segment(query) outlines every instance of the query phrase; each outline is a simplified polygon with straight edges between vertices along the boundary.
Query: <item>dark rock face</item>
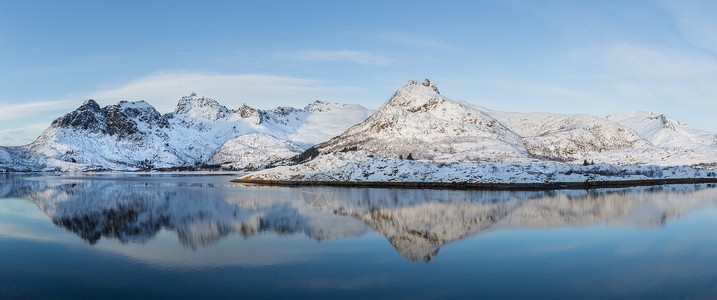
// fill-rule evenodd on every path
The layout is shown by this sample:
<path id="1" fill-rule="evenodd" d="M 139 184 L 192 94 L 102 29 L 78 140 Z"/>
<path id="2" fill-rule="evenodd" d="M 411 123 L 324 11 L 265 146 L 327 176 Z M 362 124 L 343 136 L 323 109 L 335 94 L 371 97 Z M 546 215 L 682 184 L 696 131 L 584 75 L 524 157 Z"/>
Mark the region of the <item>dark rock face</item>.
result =
<path id="1" fill-rule="evenodd" d="M 235 111 L 235 113 L 239 114 L 242 118 L 247 118 L 255 116 L 259 115 L 258 114 L 257 109 L 251 107 L 244 103 L 240 108 Z"/>
<path id="2" fill-rule="evenodd" d="M 150 105 L 143 101 L 135 102 L 122 101 L 115 105 L 112 105 L 101 108 L 94 100 L 90 99 L 76 110 L 61 117 L 53 121 L 52 125 L 61 128 L 71 128 L 84 130 L 116 136 L 120 138 L 124 138 L 143 133 L 138 129 L 137 122 L 145 123 L 149 128 L 165 128 L 169 126 L 168 117 L 164 117 Z"/>
<path id="3" fill-rule="evenodd" d="M 86 130 L 95 129 L 100 129 L 98 125 L 104 121 L 101 120 L 102 114 L 102 110 L 94 100 L 91 99 L 84 102 L 78 109 L 59 118 L 52 122 L 52 125 L 57 127 L 64 128 L 72 127 L 74 128 Z M 106 131 L 101 131 L 99 131 L 106 134 Z"/>

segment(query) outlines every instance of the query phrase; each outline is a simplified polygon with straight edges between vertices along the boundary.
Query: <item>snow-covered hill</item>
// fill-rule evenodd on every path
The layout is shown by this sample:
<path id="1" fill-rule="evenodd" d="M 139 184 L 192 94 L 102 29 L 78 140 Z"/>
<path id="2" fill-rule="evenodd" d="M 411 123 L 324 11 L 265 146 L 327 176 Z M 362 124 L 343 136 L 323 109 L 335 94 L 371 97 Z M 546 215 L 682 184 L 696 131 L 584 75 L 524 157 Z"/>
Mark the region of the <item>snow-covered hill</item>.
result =
<path id="1" fill-rule="evenodd" d="M 76 110 L 59 118 L 31 145 L 16 147 L 0 147 L 0 170 L 46 170 L 73 171 L 93 169 L 127 170 L 207 165 L 220 165 L 227 169 L 261 168 L 277 161 L 284 161 L 299 154 L 300 160 L 328 154 L 364 150 L 382 158 L 412 158 L 427 163 L 509 162 L 534 162 L 543 161 L 581 163 L 585 160 L 618 165 L 717 166 L 717 134 L 691 128 L 683 123 L 653 112 L 638 112 L 628 115 L 616 114 L 601 118 L 588 115 L 500 112 L 442 96 L 434 83 L 427 79 L 422 83 L 412 80 L 397 91 L 389 101 L 375 112 L 360 106 L 315 101 L 302 109 L 282 107 L 271 110 L 260 110 L 245 105 L 233 111 L 212 99 L 194 94 L 181 98 L 174 112 L 162 115 L 146 102 L 122 102 L 102 108 L 94 101 L 89 100 Z"/>
<path id="2" fill-rule="evenodd" d="M 298 165 L 277 167 L 248 174 L 240 178 L 238 182 L 291 182 L 298 183 L 335 182 L 359 184 L 364 183 L 438 183 L 452 184 L 456 183 L 479 184 L 542 184 L 558 182 L 567 182 L 576 183 L 606 181 L 628 181 L 662 179 L 702 178 L 717 180 L 717 171 L 706 169 L 700 169 L 683 166 L 661 166 L 649 165 L 621 167 L 604 163 L 585 166 L 581 164 L 572 164 L 546 161 L 524 162 L 471 162 L 440 164 L 403 159 L 382 157 L 364 150 L 344 152 L 337 152 L 321 155 L 311 160 Z"/>
<path id="3" fill-rule="evenodd" d="M 433 82 L 427 79 L 422 83 L 410 81 L 395 93 L 393 97 L 372 116 L 330 141 L 317 145 L 316 149 L 323 153 L 351 150 L 367 150 L 385 157 L 406 157 L 410 152 L 415 159 L 437 163 L 475 161 L 530 161 L 535 160 L 576 161 L 584 159 L 592 153 L 619 150 L 651 147 L 650 142 L 634 131 L 609 120 L 587 115 L 566 115 L 543 113 L 510 113 L 493 111 L 461 101 L 448 98 L 441 95 Z"/>
<path id="4" fill-rule="evenodd" d="M 606 119 L 613 121 L 625 127 L 633 129 L 652 143 L 653 145 L 664 148 L 686 148 L 690 149 L 709 148 L 717 148 L 717 134 L 697 129 L 692 128 L 686 124 L 676 120 L 673 120 L 662 114 L 652 111 L 639 111 L 629 114 L 612 114 L 606 117 Z"/>
<path id="5" fill-rule="evenodd" d="M 316 146 L 299 156 L 303 164 L 281 167 L 247 175 L 239 180 L 246 182 L 309 181 L 380 182 L 497 183 L 503 184 L 526 183 L 568 182 L 659 179 L 666 178 L 712 178 L 715 174 L 710 170 L 700 170 L 682 166 L 714 167 L 717 163 L 717 146 L 715 134 L 693 129 L 681 123 L 654 113 L 635 113 L 631 115 L 613 115 L 603 118 L 586 115 L 566 115 L 546 113 L 528 113 L 498 112 L 442 96 L 433 82 L 427 79 L 422 83 L 411 80 L 396 92 L 394 96 L 373 115 L 340 135 Z M 584 161 L 597 162 L 596 166 L 580 166 Z M 403 160 L 410 156 L 414 161 Z"/>
<path id="6" fill-rule="evenodd" d="M 373 112 L 359 105 L 350 105 L 316 101 L 301 109 L 281 107 L 271 110 L 260 110 L 245 105 L 235 110 L 231 110 L 212 99 L 193 94 L 181 98 L 174 112 L 162 115 L 152 106 L 144 101 L 134 102 L 123 101 L 102 108 L 93 100 L 86 101 L 78 109 L 59 118 L 33 143 L 25 146 L 0 148 L 0 170 L 35 171 L 75 171 L 96 169 L 127 170 L 150 168 L 166 168 L 215 164 L 228 168 L 259 168 L 271 162 L 291 157 L 311 146 L 338 134 L 349 127 L 364 120 Z"/>
<path id="7" fill-rule="evenodd" d="M 340 135 L 315 147 L 314 153 L 328 154 L 334 152 L 366 150 L 383 157 L 406 157 L 409 153 L 417 160 L 434 163 L 448 163 L 478 161 L 550 161 L 580 163 L 585 160 L 622 165 L 649 164 L 664 165 L 708 165 L 717 162 L 717 135 L 688 127 L 680 122 L 671 120 L 662 115 L 638 112 L 630 115 L 613 115 L 603 118 L 587 115 L 569 115 L 546 113 L 529 113 L 499 112 L 442 96 L 433 82 L 427 79 L 422 83 L 411 80 L 396 92 L 394 96 L 373 115 Z"/>

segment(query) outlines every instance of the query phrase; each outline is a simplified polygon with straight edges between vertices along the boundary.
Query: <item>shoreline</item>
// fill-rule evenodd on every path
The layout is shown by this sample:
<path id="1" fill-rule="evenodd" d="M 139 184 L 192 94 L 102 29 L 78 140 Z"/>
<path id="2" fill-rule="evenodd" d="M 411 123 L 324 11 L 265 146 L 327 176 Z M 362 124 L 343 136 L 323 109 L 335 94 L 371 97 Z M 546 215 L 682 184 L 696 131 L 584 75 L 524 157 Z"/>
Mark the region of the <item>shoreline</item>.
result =
<path id="1" fill-rule="evenodd" d="M 237 178 L 230 181 L 236 183 L 244 183 L 273 186 L 318 186 L 341 187 L 382 188 L 425 189 L 475 190 L 513 190 L 517 191 L 575 189 L 621 188 L 643 186 L 651 186 L 677 184 L 694 184 L 717 183 L 717 178 L 677 178 L 655 179 L 599 181 L 567 182 L 525 183 L 479 183 L 457 182 L 379 182 L 375 181 L 371 182 L 359 181 L 304 181 L 270 180 L 246 179 Z"/>

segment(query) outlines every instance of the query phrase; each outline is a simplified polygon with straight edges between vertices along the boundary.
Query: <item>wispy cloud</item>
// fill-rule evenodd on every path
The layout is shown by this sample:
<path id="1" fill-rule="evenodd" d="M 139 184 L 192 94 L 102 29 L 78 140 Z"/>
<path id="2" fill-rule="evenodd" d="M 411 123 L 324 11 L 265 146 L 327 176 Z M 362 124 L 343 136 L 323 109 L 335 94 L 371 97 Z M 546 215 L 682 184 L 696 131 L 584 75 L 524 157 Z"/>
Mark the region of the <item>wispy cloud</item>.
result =
<path id="1" fill-rule="evenodd" d="M 77 101 L 69 100 L 59 100 L 57 101 L 49 101 L 28 103 L 0 105 L 0 121 L 4 121 L 18 119 L 37 114 L 40 112 L 57 111 L 63 111 L 73 107 L 77 104 Z"/>
<path id="2" fill-rule="evenodd" d="M 717 27 L 717 19 L 714 18 L 714 13 L 717 9 L 717 2 L 713 1 L 679 1 L 672 0 L 663 2 L 664 7 L 671 13 L 684 39 L 694 46 L 707 50 L 717 55 L 717 32 L 713 29 Z"/>
<path id="3" fill-rule="evenodd" d="M 629 75 L 638 75 L 673 79 L 682 78 L 695 78 L 700 76 L 717 74 L 717 62 L 714 57 L 703 52 L 687 48 L 669 47 L 627 43 L 614 43 L 610 44 L 587 48 L 575 52 L 577 58 L 583 61 L 599 64 L 603 70 L 611 71 Z"/>
<path id="4" fill-rule="evenodd" d="M 41 131 L 47 128 L 50 125 L 47 123 L 31 123 L 33 124 L 28 124 L 20 127 L 14 128 L 4 129 L 0 130 L 0 135 L 20 135 L 25 134 L 29 132 L 32 132 Z"/>
<path id="5" fill-rule="evenodd" d="M 19 145 L 26 144 L 33 141 L 35 137 L 39 136 L 41 132 L 45 130 L 51 124 L 48 122 L 41 122 L 37 123 L 33 123 L 25 125 L 20 127 L 14 128 L 9 128 L 0 130 L 0 137 L 2 137 L 2 141 L 0 141 L 0 145 L 5 146 Z"/>
<path id="6" fill-rule="evenodd" d="M 650 99 L 661 99 L 696 105 L 708 105 L 715 108 L 715 97 L 717 90 L 713 83 L 717 80 L 717 60 L 712 56 L 694 49 L 623 43 L 617 43 L 587 48 L 574 53 L 577 60 L 594 66 L 602 76 L 611 80 L 617 92 L 629 92 L 626 96 L 643 97 Z"/>
<path id="7" fill-rule="evenodd" d="M 344 62 L 349 62 L 361 64 L 386 65 L 390 64 L 393 61 L 385 55 L 362 51 L 344 50 L 339 50 L 335 51 L 329 50 L 303 50 L 305 51 L 283 52 L 276 54 L 277 58 L 285 60 L 304 61 L 321 61 Z"/>
<path id="8" fill-rule="evenodd" d="M 439 39 L 433 38 L 434 37 L 421 36 L 413 34 L 403 33 L 392 33 L 388 34 L 378 34 L 379 39 L 393 42 L 410 46 L 420 48 L 425 48 L 442 49 L 453 48 L 452 46 Z"/>
<path id="9" fill-rule="evenodd" d="M 586 93 L 571 89 L 554 85 L 544 84 L 532 84 L 528 86 L 528 92 L 535 94 L 553 96 L 557 96 L 571 98 L 581 98 L 587 97 L 591 96 Z"/>
<path id="10" fill-rule="evenodd" d="M 690 121 L 697 128 L 713 129 L 714 124 L 710 123 L 713 118 L 709 117 L 717 108 L 717 88 L 714 84 L 717 80 L 717 58 L 705 51 L 688 46 L 671 46 L 628 43 L 612 43 L 584 48 L 572 53 L 575 64 L 593 71 L 584 80 L 591 80 L 594 87 L 604 87 L 592 92 L 604 99 L 613 99 L 614 106 L 624 108 L 637 101 L 643 103 L 636 109 L 648 109 L 661 110 L 675 118 L 685 121 L 694 120 L 705 120 L 701 122 Z"/>
<path id="11" fill-rule="evenodd" d="M 339 88 L 322 86 L 317 80 L 255 74 L 225 74 L 186 72 L 164 72 L 143 77 L 116 87 L 98 90 L 87 95 L 105 105 L 115 103 L 120 100 L 146 100 L 163 113 L 173 111 L 180 98 L 193 92 L 216 99 L 222 104 L 235 109 L 245 103 L 258 107 L 265 108 L 282 105 L 304 105 L 310 101 L 332 93 Z M 345 92 L 352 88 L 340 88 Z"/>

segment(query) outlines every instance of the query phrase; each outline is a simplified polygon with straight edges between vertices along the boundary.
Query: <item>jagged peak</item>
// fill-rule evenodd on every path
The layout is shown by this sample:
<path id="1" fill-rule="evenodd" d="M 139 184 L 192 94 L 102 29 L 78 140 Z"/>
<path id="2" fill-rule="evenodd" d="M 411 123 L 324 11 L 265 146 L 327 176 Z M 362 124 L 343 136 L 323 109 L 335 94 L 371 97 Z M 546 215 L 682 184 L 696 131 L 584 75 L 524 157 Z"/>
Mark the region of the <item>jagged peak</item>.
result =
<path id="1" fill-rule="evenodd" d="M 439 94 L 438 89 L 434 83 L 427 78 L 422 84 L 415 80 L 409 80 L 406 85 L 399 89 L 389 101 L 386 106 L 389 107 L 401 107 L 411 112 L 424 111 L 429 110 L 436 105 L 445 101 L 443 97 Z"/>
<path id="2" fill-rule="evenodd" d="M 232 112 L 227 108 L 220 104 L 215 100 L 204 96 L 199 96 L 195 93 L 193 93 L 188 96 L 185 96 L 180 99 L 175 110 L 175 114 L 184 114 L 196 119 L 203 119 L 215 121 L 219 119 L 227 117 Z"/>
<path id="3" fill-rule="evenodd" d="M 234 111 L 237 114 L 242 118 L 246 118 L 254 116 L 258 116 L 258 110 L 254 108 L 243 102 L 242 106 Z"/>
<path id="4" fill-rule="evenodd" d="M 423 83 L 419 83 L 418 81 L 412 79 L 408 81 L 404 87 L 415 86 L 422 86 L 427 87 L 431 89 L 438 94 L 440 94 L 440 93 L 437 87 L 434 82 L 433 83 L 430 79 L 426 78 Z"/>
<path id="5" fill-rule="evenodd" d="M 79 109 L 86 110 L 92 110 L 94 111 L 99 110 L 101 109 L 99 105 L 96 101 L 92 99 L 87 99 L 89 100 L 84 101 L 82 105 L 81 105 Z"/>

